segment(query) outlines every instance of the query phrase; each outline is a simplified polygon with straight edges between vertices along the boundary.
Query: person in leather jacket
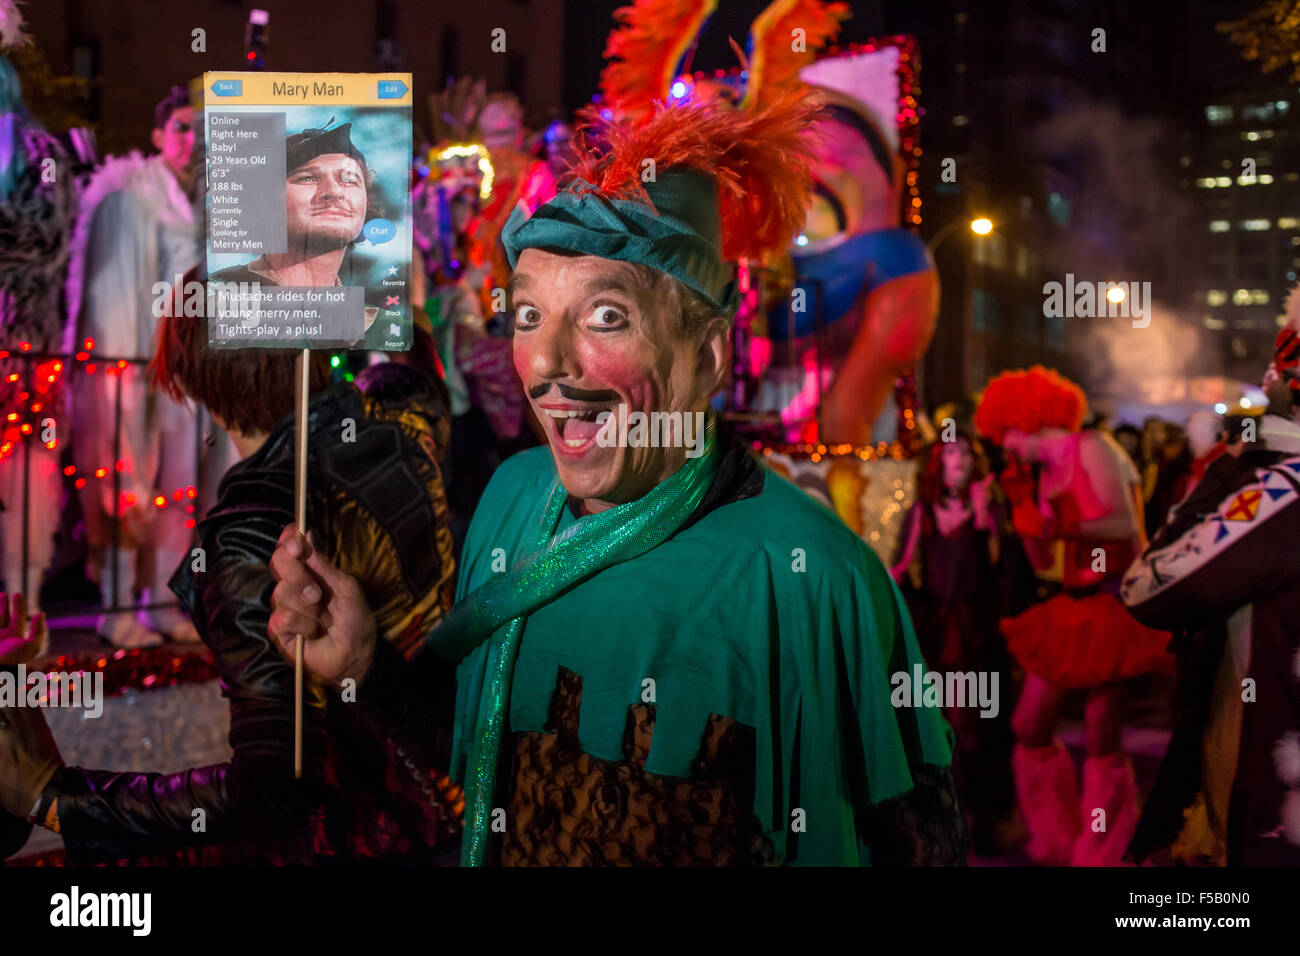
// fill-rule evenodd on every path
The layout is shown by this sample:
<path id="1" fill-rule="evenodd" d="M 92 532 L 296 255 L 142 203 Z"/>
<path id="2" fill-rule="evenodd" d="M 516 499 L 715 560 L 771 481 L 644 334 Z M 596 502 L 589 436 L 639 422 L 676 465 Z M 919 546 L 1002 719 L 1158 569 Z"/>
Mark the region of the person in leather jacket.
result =
<path id="1" fill-rule="evenodd" d="M 293 670 L 266 635 L 273 581 L 268 564 L 283 525 L 294 520 L 294 377 L 295 350 L 209 350 L 206 318 L 166 317 L 153 367 L 154 382 L 170 394 L 203 402 L 232 437 L 243 458 L 222 479 L 216 504 L 198 524 L 196 546 L 169 581 L 215 659 L 230 708 L 229 761 L 168 774 L 69 768 L 57 760 L 32 817 L 61 833 L 73 862 L 153 855 L 203 844 L 220 844 L 216 862 L 436 862 L 456 834 L 459 792 L 434 766 L 417 766 L 362 717 L 353 695 L 340 694 L 310 680 L 305 690 L 303 779 L 294 781 Z M 415 367 L 387 364 L 361 373 L 369 393 L 349 383 L 328 384 L 328 356 L 312 352 L 307 522 L 313 539 L 358 578 L 381 621 L 380 631 L 397 651 L 407 655 L 451 606 L 453 571 L 449 519 L 438 459 L 449 441 L 448 398 L 441 380 Z M 20 716 L 41 722 L 38 710 Z"/>

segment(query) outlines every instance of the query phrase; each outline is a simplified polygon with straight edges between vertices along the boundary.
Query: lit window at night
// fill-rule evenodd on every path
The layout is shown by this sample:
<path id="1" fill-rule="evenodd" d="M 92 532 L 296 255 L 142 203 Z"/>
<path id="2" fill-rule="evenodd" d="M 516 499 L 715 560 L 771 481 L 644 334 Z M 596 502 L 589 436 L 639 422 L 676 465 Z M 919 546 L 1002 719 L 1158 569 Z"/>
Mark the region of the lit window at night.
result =
<path id="1" fill-rule="evenodd" d="M 1262 231 L 1270 229 L 1270 221 L 1267 219 L 1249 219 L 1240 222 L 1239 228 L 1245 231 Z"/>
<path id="2" fill-rule="evenodd" d="M 1230 231 L 1230 223 L 1226 220 L 1212 220 L 1209 225 L 1210 232 L 1222 233 Z"/>
<path id="3" fill-rule="evenodd" d="M 1227 294 L 1225 290 L 1209 290 L 1206 294 L 1207 305 L 1216 306 L 1225 304 L 1227 300 Z"/>
<path id="4" fill-rule="evenodd" d="M 1233 108 L 1228 105 L 1213 105 L 1206 107 L 1205 111 L 1207 122 L 1211 125 L 1224 125 L 1230 123 L 1233 118 Z"/>

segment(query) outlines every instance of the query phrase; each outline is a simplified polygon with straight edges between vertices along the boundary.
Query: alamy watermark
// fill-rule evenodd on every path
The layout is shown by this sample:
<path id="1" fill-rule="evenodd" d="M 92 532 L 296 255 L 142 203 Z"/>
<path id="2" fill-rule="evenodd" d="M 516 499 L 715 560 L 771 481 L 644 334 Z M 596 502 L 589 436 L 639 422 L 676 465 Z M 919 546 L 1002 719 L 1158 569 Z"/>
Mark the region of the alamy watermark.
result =
<path id="1" fill-rule="evenodd" d="M 103 714 L 104 689 L 104 675 L 102 671 L 58 672 L 29 671 L 24 663 L 11 670 L 0 670 L 0 708 L 76 708 L 85 710 L 84 718 L 93 719 Z"/>
<path id="2" fill-rule="evenodd" d="M 912 672 L 898 671 L 891 676 L 891 703 L 895 708 L 930 707 L 953 708 L 978 707 L 982 718 L 995 718 L 1000 711 L 999 692 L 999 674 L 995 671 L 938 672 L 925 670 L 921 664 L 913 664 Z"/>
<path id="3" fill-rule="evenodd" d="M 151 934 L 151 920 L 152 898 L 150 892 L 81 892 L 79 885 L 72 885 L 67 893 L 55 893 L 50 898 L 51 910 L 49 920 L 51 926 L 57 928 L 129 928 L 137 938 Z"/>
<path id="4" fill-rule="evenodd" d="M 1151 282 L 1076 282 L 1074 273 L 1067 273 L 1064 283 L 1053 281 L 1044 284 L 1044 316 L 1050 318 L 1131 318 L 1133 328 L 1147 328 L 1151 321 Z"/>
<path id="5" fill-rule="evenodd" d="M 154 318 L 160 319 L 169 314 L 187 317 L 199 317 L 247 320 L 256 315 L 263 296 L 260 282 L 184 281 L 183 276 L 176 274 L 173 283 L 159 281 L 152 286 L 153 301 L 151 307 Z"/>
<path id="6" fill-rule="evenodd" d="M 687 459 L 699 457 L 704 451 L 705 412 L 654 412 L 629 411 L 626 404 L 620 403 L 615 411 L 602 411 L 596 417 L 596 422 L 602 426 L 596 437 L 596 444 L 601 447 L 685 447 Z"/>

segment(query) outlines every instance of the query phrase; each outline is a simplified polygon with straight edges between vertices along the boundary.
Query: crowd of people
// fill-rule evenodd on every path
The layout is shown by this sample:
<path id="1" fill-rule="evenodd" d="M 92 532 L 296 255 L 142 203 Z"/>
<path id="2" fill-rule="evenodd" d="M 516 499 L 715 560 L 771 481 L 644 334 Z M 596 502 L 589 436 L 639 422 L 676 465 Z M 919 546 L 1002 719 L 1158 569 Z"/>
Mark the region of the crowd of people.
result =
<path id="1" fill-rule="evenodd" d="M 978 857 L 1021 856 L 1046 865 L 1114 865 L 1127 862 L 1197 865 L 1296 864 L 1300 842 L 1296 800 L 1300 659 L 1290 615 L 1297 599 L 1300 565 L 1285 541 L 1295 531 L 1300 446 L 1296 330 L 1300 325 L 1300 295 L 1294 296 L 1263 385 L 1270 403 L 1256 415 L 1196 412 L 1182 425 L 1155 419 L 1112 426 L 1088 412 L 1082 391 L 1050 370 L 1003 373 L 987 385 L 967 422 L 942 417 L 937 438 L 919 458 L 918 499 L 905 518 L 894 575 L 903 587 L 927 662 L 945 672 L 997 673 L 1003 688 L 1018 687 L 1014 709 L 984 714 L 962 705 L 944 710 L 956 734 L 954 768 Z M 1149 793 L 1140 792 L 1122 735 L 1126 705 L 1154 685 L 1135 678 L 1172 673 L 1172 738 Z M 1084 757 L 1081 789 L 1074 759 L 1053 733 L 1071 693 L 1082 707 Z"/>

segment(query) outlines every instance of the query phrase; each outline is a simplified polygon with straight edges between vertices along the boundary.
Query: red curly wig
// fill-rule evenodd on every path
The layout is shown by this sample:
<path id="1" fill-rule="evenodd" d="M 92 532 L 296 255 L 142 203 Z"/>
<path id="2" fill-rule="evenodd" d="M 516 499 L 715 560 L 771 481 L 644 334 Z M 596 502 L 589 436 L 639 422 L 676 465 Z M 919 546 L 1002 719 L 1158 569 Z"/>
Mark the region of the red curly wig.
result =
<path id="1" fill-rule="evenodd" d="M 1081 388 L 1055 371 L 1037 365 L 1028 370 L 1014 370 L 1003 372 L 988 383 L 973 417 L 979 433 L 1002 445 L 1004 434 L 1015 429 L 1029 435 L 1050 426 L 1073 432 L 1081 428 L 1086 408 L 1086 398 Z"/>

